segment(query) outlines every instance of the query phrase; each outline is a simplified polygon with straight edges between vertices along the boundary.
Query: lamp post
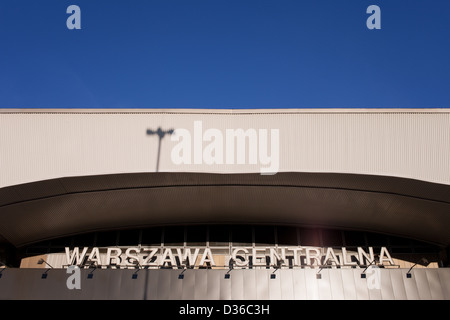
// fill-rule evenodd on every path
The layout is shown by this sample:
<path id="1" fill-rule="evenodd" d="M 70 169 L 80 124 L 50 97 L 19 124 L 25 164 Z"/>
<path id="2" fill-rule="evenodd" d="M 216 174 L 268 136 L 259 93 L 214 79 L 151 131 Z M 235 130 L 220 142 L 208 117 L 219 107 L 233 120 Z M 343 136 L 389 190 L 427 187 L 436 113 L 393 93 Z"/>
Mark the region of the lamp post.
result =
<path id="1" fill-rule="evenodd" d="M 375 263 L 376 259 L 374 259 L 374 260 L 370 262 L 370 264 L 366 266 L 366 267 L 361 274 L 361 278 L 366 278 L 366 274 L 365 273 L 368 268 L 373 264 Z"/>
<path id="2" fill-rule="evenodd" d="M 50 267 L 52 269 L 54 268 L 42 258 L 36 263 L 40 265 L 44 263 Z"/>
<path id="3" fill-rule="evenodd" d="M 47 262 L 42 258 L 38 260 L 37 264 L 39 264 L 39 265 L 44 263 L 50 267 L 52 269 L 54 268 Z M 41 277 L 42 279 L 46 279 L 47 277 L 47 272 L 51 269 L 47 269 L 42 275 Z"/>
<path id="4" fill-rule="evenodd" d="M 275 272 L 279 269 L 281 269 L 281 267 L 284 262 L 284 260 L 282 259 L 280 259 L 278 260 L 276 265 L 274 265 L 274 270 L 270 276 L 270 279 L 276 279 L 276 275 Z"/>
<path id="5" fill-rule="evenodd" d="M 234 265 L 235 263 L 234 259 L 231 258 L 229 261 L 229 269 L 225 275 L 225 279 L 230 279 L 230 272 L 234 269 Z"/>
<path id="6" fill-rule="evenodd" d="M 426 266 L 430 265 L 429 264 L 429 261 L 425 258 L 421 258 L 420 260 L 415 263 L 411 267 L 408 271 L 406 275 L 407 278 L 411 278 L 411 273 L 410 273 L 413 268 L 418 264 L 421 263 L 425 265 Z"/>

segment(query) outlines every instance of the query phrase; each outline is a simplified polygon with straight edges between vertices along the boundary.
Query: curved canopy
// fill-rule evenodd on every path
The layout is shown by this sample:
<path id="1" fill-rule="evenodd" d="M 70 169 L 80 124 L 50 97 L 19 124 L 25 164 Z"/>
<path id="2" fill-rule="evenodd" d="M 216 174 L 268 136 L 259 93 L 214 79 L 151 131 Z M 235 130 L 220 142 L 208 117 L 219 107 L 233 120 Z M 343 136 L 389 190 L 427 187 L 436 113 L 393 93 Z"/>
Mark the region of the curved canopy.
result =
<path id="1" fill-rule="evenodd" d="M 450 186 L 409 179 L 381 176 L 329 173 L 309 173 L 285 172 L 270 176 L 255 174 L 162 173 L 138 173 L 61 178 L 18 185 L 0 189 L 0 236 L 17 247 L 43 240 L 94 231 L 166 225 L 243 223 L 281 225 L 306 225 L 384 233 L 415 239 L 445 246 L 450 245 Z"/>

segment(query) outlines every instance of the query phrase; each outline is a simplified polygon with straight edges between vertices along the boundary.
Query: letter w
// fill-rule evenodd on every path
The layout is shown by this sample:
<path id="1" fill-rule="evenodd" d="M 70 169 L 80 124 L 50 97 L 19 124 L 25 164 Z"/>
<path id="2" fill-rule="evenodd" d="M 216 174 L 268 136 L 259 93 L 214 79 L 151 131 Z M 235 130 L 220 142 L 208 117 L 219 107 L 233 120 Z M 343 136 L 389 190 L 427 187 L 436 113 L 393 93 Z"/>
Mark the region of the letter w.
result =
<path id="1" fill-rule="evenodd" d="M 79 251 L 79 247 L 75 247 L 72 253 L 73 254 L 70 254 L 70 250 L 67 246 L 65 249 L 66 253 L 67 263 L 69 265 L 79 265 L 83 262 L 87 252 L 88 248 L 89 247 L 84 247 L 82 252 L 80 256 Z M 74 262 L 74 260 L 76 260 L 76 264 L 72 262 Z"/>
<path id="2" fill-rule="evenodd" d="M 182 254 L 180 249 L 178 247 L 177 252 L 177 253 L 182 265 L 194 265 L 197 259 L 199 253 L 199 249 L 197 248 L 196 248 L 194 253 L 192 256 L 190 248 L 185 249 L 184 254 Z M 186 261 L 186 263 L 183 262 Z"/>

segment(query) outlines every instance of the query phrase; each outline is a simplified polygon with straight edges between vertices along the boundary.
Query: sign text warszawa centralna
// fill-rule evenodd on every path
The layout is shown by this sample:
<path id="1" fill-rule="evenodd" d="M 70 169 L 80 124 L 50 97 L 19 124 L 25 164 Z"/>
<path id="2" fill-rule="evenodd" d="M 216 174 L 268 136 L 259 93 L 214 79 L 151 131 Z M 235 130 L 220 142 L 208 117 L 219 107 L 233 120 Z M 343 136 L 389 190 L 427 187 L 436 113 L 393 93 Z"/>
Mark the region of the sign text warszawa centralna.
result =
<path id="1" fill-rule="evenodd" d="M 265 266 L 284 267 L 321 266 L 325 265 L 336 266 L 360 266 L 373 264 L 384 265 L 395 265 L 386 247 L 381 247 L 375 255 L 373 247 L 367 247 L 368 251 L 358 246 L 357 251 L 350 251 L 343 247 L 339 249 L 329 247 L 325 248 L 311 247 L 232 247 L 228 255 L 229 259 L 226 266 L 217 264 L 215 259 L 225 255 L 222 249 L 190 247 L 138 247 L 120 248 L 116 247 L 104 248 L 95 247 L 91 248 L 87 247 L 82 248 L 78 247 L 73 248 L 65 247 L 67 265 L 88 266 L 86 265 L 103 266 L 150 267 L 222 267 L 231 266 L 230 261 L 234 267 L 252 267 Z"/>

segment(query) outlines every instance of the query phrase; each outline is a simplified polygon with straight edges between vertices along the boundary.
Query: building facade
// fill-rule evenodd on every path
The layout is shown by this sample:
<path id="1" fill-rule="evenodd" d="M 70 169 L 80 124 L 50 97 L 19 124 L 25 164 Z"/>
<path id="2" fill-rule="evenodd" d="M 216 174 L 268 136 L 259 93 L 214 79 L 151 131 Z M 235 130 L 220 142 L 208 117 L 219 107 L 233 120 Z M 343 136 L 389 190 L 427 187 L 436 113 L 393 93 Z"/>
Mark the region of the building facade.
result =
<path id="1" fill-rule="evenodd" d="M 0 271 L 0 297 L 4 299 L 66 298 L 98 299 L 450 299 L 449 244 L 450 240 L 450 112 L 443 109 L 301 109 L 279 110 L 81 110 L 0 110 L 0 260 L 4 266 Z M 80 278 L 81 288 L 77 288 L 71 274 Z"/>

